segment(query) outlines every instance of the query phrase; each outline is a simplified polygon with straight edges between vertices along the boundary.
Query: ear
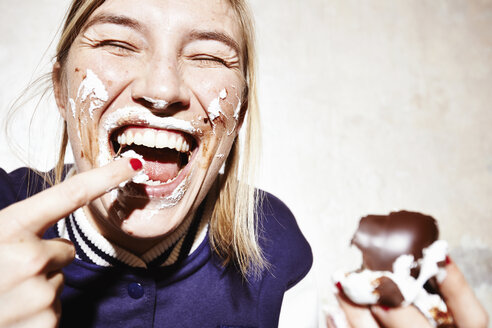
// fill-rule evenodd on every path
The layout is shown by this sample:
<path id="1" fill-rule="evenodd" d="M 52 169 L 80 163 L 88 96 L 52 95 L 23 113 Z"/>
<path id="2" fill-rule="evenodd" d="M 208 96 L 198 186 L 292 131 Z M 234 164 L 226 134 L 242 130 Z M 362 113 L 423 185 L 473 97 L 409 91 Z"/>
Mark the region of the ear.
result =
<path id="1" fill-rule="evenodd" d="M 52 76 L 52 81 L 54 93 L 55 98 L 59 112 L 63 119 L 66 120 L 66 116 L 67 96 L 64 88 L 62 84 L 62 79 L 61 77 L 62 71 L 60 63 L 58 61 L 53 65 Z"/>

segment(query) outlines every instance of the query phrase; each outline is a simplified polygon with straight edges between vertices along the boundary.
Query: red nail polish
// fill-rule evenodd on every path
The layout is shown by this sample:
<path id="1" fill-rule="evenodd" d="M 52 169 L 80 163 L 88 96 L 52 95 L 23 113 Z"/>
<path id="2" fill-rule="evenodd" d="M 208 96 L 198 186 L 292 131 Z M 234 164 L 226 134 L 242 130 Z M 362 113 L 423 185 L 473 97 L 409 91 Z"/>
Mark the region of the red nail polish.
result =
<path id="1" fill-rule="evenodd" d="M 452 264 L 450 263 L 452 262 L 449 256 L 447 255 L 445 259 L 445 261 L 446 265 Z"/>
<path id="2" fill-rule="evenodd" d="M 130 164 L 133 170 L 138 171 L 141 169 L 142 169 L 143 164 L 142 163 L 139 159 L 133 158 L 130 160 Z"/>
<path id="3" fill-rule="evenodd" d="M 387 311 L 391 308 L 389 307 L 384 305 L 380 305 L 380 307 L 385 311 Z"/>
<path id="4" fill-rule="evenodd" d="M 339 292 L 342 293 L 343 293 L 343 289 L 341 284 L 340 282 L 336 282 L 335 285 Z"/>

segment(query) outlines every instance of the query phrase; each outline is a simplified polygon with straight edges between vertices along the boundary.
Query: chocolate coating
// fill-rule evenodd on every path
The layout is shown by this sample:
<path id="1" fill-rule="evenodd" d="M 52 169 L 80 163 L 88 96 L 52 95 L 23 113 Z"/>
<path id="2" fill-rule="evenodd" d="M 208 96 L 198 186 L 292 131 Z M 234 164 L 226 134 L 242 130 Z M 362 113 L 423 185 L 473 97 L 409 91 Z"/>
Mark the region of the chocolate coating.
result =
<path id="1" fill-rule="evenodd" d="M 422 258 L 422 249 L 426 248 L 438 239 L 438 229 L 436 221 L 430 216 L 415 212 L 403 211 L 391 212 L 388 216 L 380 215 L 368 215 L 360 220 L 359 227 L 354 236 L 351 243 L 359 248 L 363 255 L 362 269 L 369 269 L 375 271 L 393 271 L 393 262 L 400 256 L 404 254 L 409 254 L 413 255 L 415 260 Z"/>

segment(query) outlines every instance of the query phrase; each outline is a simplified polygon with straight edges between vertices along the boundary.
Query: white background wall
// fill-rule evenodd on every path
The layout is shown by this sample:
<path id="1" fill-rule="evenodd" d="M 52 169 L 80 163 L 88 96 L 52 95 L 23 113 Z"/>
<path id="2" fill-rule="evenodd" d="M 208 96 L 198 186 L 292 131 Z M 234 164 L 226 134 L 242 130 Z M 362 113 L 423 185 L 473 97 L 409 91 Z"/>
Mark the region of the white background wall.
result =
<path id="1" fill-rule="evenodd" d="M 263 169 L 260 186 L 278 196 L 289 205 L 312 244 L 319 289 L 325 303 L 330 303 L 330 273 L 339 268 L 352 269 L 358 265 L 359 255 L 348 244 L 361 216 L 403 209 L 420 211 L 437 217 L 441 227 L 441 237 L 450 241 L 452 258 L 460 265 L 490 314 L 492 308 L 492 0 L 374 0 L 370 1 L 338 0 L 269 1 L 253 0 L 251 4 L 256 15 L 260 65 L 260 96 L 264 133 Z M 58 27 L 67 4 L 67 0 L 25 0 L 16 2 L 0 0 L 0 68 L 0 119 L 2 123 L 9 104 L 30 78 Z M 56 144 L 49 137 L 57 128 L 56 108 L 52 102 L 40 109 L 39 122 L 32 130 L 31 147 L 44 156 L 36 159 L 42 166 L 51 166 Z M 26 146 L 30 113 L 25 107 L 13 131 L 17 141 Z M 23 164 L 11 156 L 3 134 L 0 138 L 0 166 L 8 170 Z M 38 72 L 47 72 L 53 50 L 49 50 Z"/>

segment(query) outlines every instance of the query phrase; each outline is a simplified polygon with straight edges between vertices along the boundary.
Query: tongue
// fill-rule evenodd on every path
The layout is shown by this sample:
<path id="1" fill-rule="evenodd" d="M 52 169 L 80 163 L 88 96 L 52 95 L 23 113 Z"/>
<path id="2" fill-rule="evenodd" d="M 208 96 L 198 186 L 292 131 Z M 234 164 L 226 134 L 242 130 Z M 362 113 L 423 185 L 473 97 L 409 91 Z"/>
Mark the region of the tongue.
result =
<path id="1" fill-rule="evenodd" d="M 165 182 L 177 176 L 181 166 L 180 155 L 178 151 L 166 148 L 162 149 L 150 148 L 142 146 L 131 146 L 132 149 L 143 157 L 145 161 L 144 167 L 144 172 L 148 175 L 151 180 Z"/>

